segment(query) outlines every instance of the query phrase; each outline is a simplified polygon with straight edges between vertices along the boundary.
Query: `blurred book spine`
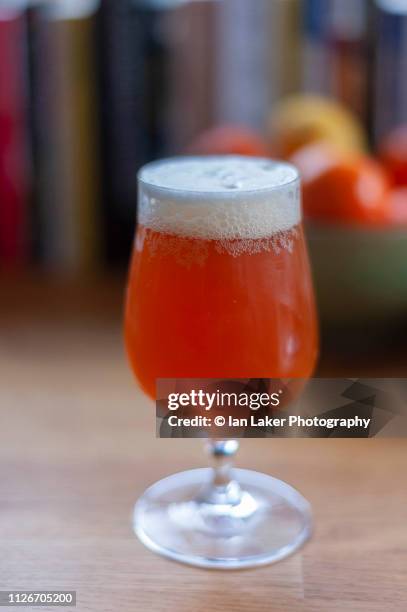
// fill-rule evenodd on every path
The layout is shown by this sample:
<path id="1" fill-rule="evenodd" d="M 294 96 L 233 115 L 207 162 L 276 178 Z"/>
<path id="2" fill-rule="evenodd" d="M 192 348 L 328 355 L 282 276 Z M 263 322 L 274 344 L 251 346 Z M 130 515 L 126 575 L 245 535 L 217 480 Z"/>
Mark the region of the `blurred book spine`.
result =
<path id="1" fill-rule="evenodd" d="M 271 88 L 269 80 L 269 67 L 271 58 L 269 54 L 269 42 L 271 38 L 271 29 L 270 10 L 274 11 L 273 4 L 265 0 L 254 2 L 246 2 L 246 0 L 224 0 L 216 5 L 216 20 L 213 28 L 216 54 L 213 62 L 215 79 L 213 90 L 216 95 L 215 108 L 217 122 L 248 125 L 254 128 L 262 128 L 271 102 Z"/>
<path id="2" fill-rule="evenodd" d="M 305 43 L 304 84 L 306 89 L 335 98 L 351 109 L 368 125 L 369 123 L 371 100 L 369 93 L 371 69 L 371 60 L 369 35 L 368 0 L 306 0 L 304 5 Z"/>
<path id="3" fill-rule="evenodd" d="M 268 38 L 269 44 L 268 57 L 270 58 L 267 79 L 270 84 L 272 100 L 273 101 L 290 94 L 296 93 L 301 89 L 302 73 L 302 44 L 303 40 L 302 29 L 302 0 L 275 0 L 270 5 L 270 16 L 271 34 Z"/>
<path id="4" fill-rule="evenodd" d="M 142 4 L 129 0 L 102 0 L 97 22 L 97 47 L 99 59 L 99 89 L 101 104 L 101 132 L 103 179 L 103 202 L 105 253 L 107 260 L 114 264 L 126 261 L 133 236 L 137 202 L 137 171 L 139 167 L 161 152 L 160 142 L 161 136 L 155 120 L 157 100 L 152 98 L 152 90 L 160 92 L 160 85 L 157 81 L 160 73 L 161 52 L 152 39 L 154 28 L 154 13 Z"/>
<path id="5" fill-rule="evenodd" d="M 368 29 L 368 5 L 366 0 L 331 0 L 330 37 L 331 75 L 331 91 L 333 96 L 351 109 L 367 124 L 370 111 L 369 105 L 371 101 L 368 96 L 370 72 L 370 63 Z"/>
<path id="6" fill-rule="evenodd" d="M 216 44 L 214 31 L 215 27 L 215 2 L 196 0 L 192 2 L 174 2 L 171 9 L 162 15 L 161 24 L 161 40 L 165 41 L 168 57 L 165 87 L 165 95 L 167 108 L 165 113 L 167 142 L 165 150 L 181 154 L 202 131 L 212 126 L 215 120 L 214 113 L 215 64 Z"/>
<path id="7" fill-rule="evenodd" d="M 374 128 L 375 139 L 379 139 L 391 129 L 400 124 L 407 123 L 407 0 L 375 0 L 375 20 L 376 42 L 375 75 L 375 105 Z"/>
<path id="8" fill-rule="evenodd" d="M 29 255 L 29 200 L 30 174 L 27 105 L 26 32 L 26 23 L 22 2 L 13 2 L 9 1 L 0 3 L 0 269 L 12 269 L 25 264 Z"/>
<path id="9" fill-rule="evenodd" d="M 36 52 L 32 63 L 33 91 L 34 142 L 36 161 L 40 174 L 37 184 L 38 190 L 38 224 L 40 231 L 41 254 L 47 266 L 68 272 L 85 272 L 95 270 L 100 262 L 101 242 L 100 186 L 97 91 L 96 86 L 96 61 L 94 43 L 95 14 L 98 2 L 91 0 L 81 2 L 65 0 L 54 0 L 38 4 L 36 15 L 31 14 L 31 34 Z"/>
<path id="10" fill-rule="evenodd" d="M 304 0 L 302 9 L 303 13 L 304 41 L 303 76 L 304 89 L 315 93 L 326 94 L 329 92 L 329 85 L 330 73 L 328 47 L 329 35 L 329 6 L 330 0 Z"/>

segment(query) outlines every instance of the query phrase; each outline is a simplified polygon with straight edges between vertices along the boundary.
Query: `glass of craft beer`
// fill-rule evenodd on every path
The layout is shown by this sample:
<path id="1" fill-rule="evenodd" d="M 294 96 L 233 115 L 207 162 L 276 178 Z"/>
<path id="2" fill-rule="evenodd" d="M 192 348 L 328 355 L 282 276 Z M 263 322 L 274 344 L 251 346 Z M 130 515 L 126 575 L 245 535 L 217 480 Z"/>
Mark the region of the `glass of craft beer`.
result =
<path id="1" fill-rule="evenodd" d="M 139 220 L 130 270 L 125 313 L 125 336 L 128 355 L 134 373 L 141 387 L 150 398 L 155 399 L 156 378 L 238 379 L 255 378 L 309 378 L 315 366 L 318 336 L 313 291 L 301 220 L 300 183 L 297 170 L 291 165 L 266 159 L 224 156 L 220 157 L 179 157 L 147 164 L 139 173 Z M 268 475 L 229 467 L 238 445 L 235 440 L 214 440 L 209 443 L 215 467 L 188 471 L 170 476 L 151 486 L 135 505 L 134 528 L 141 541 L 151 549 L 179 561 L 203 567 L 236 568 L 261 565 L 278 560 L 293 552 L 307 540 L 311 531 L 311 513 L 307 501 L 292 487 Z"/>

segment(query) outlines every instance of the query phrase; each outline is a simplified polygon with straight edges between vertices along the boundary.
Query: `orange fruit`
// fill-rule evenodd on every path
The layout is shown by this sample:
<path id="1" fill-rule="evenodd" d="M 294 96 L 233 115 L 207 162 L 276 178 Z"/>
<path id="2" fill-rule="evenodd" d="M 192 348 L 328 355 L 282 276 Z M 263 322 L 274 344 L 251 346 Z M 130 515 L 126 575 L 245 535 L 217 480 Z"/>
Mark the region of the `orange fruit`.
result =
<path id="1" fill-rule="evenodd" d="M 268 146 L 261 136 L 256 132 L 246 127 L 235 125 L 219 125 L 207 130 L 199 135 L 191 144 L 188 148 L 187 152 L 191 154 L 216 155 L 225 155 L 230 154 L 263 157 L 268 157 L 270 153 Z"/>
<path id="2" fill-rule="evenodd" d="M 399 186 L 407 186 L 407 125 L 402 125 L 392 131 L 384 138 L 379 146 L 379 155 L 392 180 L 393 184 Z"/>
<path id="3" fill-rule="evenodd" d="M 385 224 L 389 204 L 389 183 L 387 175 L 378 162 L 366 156 L 344 158 L 329 165 L 310 180 L 304 183 L 303 192 L 303 202 L 305 215 L 309 218 L 332 222 L 355 224 Z"/>

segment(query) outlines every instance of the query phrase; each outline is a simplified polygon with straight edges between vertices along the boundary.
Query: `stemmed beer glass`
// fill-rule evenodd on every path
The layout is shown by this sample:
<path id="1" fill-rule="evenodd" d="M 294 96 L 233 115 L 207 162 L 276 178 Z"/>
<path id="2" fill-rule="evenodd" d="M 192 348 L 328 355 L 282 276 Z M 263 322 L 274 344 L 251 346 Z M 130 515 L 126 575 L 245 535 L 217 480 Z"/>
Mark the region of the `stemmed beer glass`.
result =
<path id="1" fill-rule="evenodd" d="M 291 165 L 266 159 L 224 156 L 220 157 L 180 157 L 154 162 L 143 167 L 139 174 L 139 219 L 129 277 L 125 316 L 126 345 L 133 372 L 145 393 L 155 400 L 157 378 L 186 379 L 309 378 L 316 362 L 318 336 L 312 285 L 301 220 L 300 183 L 297 170 Z M 215 467 L 188 471 L 170 476 L 151 486 L 136 503 L 133 525 L 138 536 L 150 549 L 177 560 L 202 567 L 235 568 L 261 565 L 283 558 L 298 548 L 311 534 L 311 517 L 308 503 L 295 489 L 271 476 L 231 467 L 231 460 L 238 447 L 236 440 L 208 440 Z"/>

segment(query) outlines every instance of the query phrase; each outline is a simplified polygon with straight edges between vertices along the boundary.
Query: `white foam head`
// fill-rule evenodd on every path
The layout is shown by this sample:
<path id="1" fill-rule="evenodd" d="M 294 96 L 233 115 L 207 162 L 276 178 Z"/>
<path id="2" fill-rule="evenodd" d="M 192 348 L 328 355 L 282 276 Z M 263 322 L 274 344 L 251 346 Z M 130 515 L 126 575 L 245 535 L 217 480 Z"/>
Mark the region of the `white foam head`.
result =
<path id="1" fill-rule="evenodd" d="M 265 238 L 289 229 L 299 224 L 301 217 L 299 174 L 293 165 L 266 159 L 235 156 L 174 157 L 148 164 L 139 171 L 139 220 L 142 225 L 159 232 L 204 239 L 252 239 Z"/>

